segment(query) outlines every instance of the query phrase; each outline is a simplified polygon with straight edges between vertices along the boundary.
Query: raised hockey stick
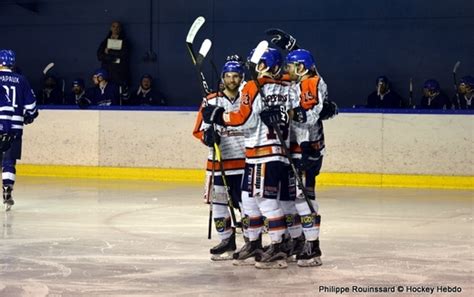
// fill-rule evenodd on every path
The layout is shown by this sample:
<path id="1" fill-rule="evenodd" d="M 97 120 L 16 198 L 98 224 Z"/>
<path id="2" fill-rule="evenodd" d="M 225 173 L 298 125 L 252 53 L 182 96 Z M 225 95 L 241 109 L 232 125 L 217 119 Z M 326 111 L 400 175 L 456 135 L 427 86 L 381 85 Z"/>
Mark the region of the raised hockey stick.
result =
<path id="1" fill-rule="evenodd" d="M 204 40 L 201 46 L 197 57 L 193 55 L 195 60 L 194 59 L 195 65 L 194 63 L 198 76 L 199 81 L 200 79 L 201 85 L 201 89 L 203 97 L 205 97 L 212 92 L 209 87 L 202 71 L 201 72 L 202 64 L 202 63 L 204 59 L 207 55 L 212 45 L 212 43 L 209 39 L 205 39 L 207 40 Z"/>
<path id="2" fill-rule="evenodd" d="M 186 38 L 186 42 L 187 48 L 191 57 L 193 61 L 193 64 L 196 65 L 196 57 L 193 49 L 193 45 L 194 39 L 197 33 L 203 25 L 205 22 L 205 18 L 201 16 L 197 17 L 199 18 L 196 18 L 189 30 Z"/>
<path id="3" fill-rule="evenodd" d="M 300 48 L 300 47 L 297 43 L 295 37 L 281 29 L 277 28 L 270 28 L 265 31 L 266 34 L 272 37 L 271 42 L 283 50 L 289 52 L 293 50 L 301 49 Z M 321 76 L 316 66 L 315 66 L 314 70 L 318 76 Z"/>
<path id="4" fill-rule="evenodd" d="M 454 91 L 455 91 L 458 108 L 460 108 L 460 101 L 459 94 L 457 88 L 457 80 L 456 76 L 457 70 L 459 67 L 461 63 L 460 61 L 457 61 L 454 66 L 453 69 L 453 73 Z"/>
<path id="5" fill-rule="evenodd" d="M 278 28 L 270 28 L 265 31 L 266 34 L 272 37 L 271 42 L 279 47 L 284 50 L 289 51 L 295 50 L 301 48 L 297 45 L 296 41 L 296 38 L 284 31 Z"/>
<path id="6" fill-rule="evenodd" d="M 315 210 L 311 201 L 309 198 L 309 194 L 303 182 L 293 161 L 289 150 L 286 145 L 285 141 L 282 135 L 280 128 L 276 122 L 272 126 L 281 144 L 282 149 L 287 158 L 289 162 L 293 172 L 297 180 L 299 186 L 303 193 L 304 198 L 306 201 L 312 213 L 316 214 Z M 254 71 L 259 62 L 261 57 L 268 47 L 268 41 L 261 41 L 257 46 L 250 60 L 249 65 L 249 71 L 252 79 L 255 83 L 263 101 L 265 97 L 262 88 Z"/>
<path id="7" fill-rule="evenodd" d="M 196 57 L 191 46 L 190 51 L 193 61 L 193 63 L 196 69 L 198 74 L 198 78 L 200 79 L 201 83 L 201 89 L 203 98 L 203 102 L 206 103 L 205 97 L 210 93 L 204 78 L 204 76 L 200 70 L 204 59 L 212 46 L 212 42 L 207 38 L 202 44 L 199 51 L 198 56 Z M 212 163 L 211 180 L 211 196 L 209 209 L 208 228 L 208 239 L 212 239 L 212 228 L 213 206 L 213 197 L 215 197 L 214 186 L 215 170 L 214 170 L 216 158 L 216 153 L 213 149 Z"/>
<path id="8" fill-rule="evenodd" d="M 47 64 L 43 70 L 43 75 L 46 75 L 55 65 L 56 64 L 52 62 L 48 64 Z"/>
<path id="9" fill-rule="evenodd" d="M 196 18 L 189 30 L 186 39 L 186 46 L 191 57 L 193 63 L 196 67 L 201 85 L 206 95 L 212 92 L 209 86 L 201 69 L 202 59 L 200 59 L 200 64 L 198 65 L 198 57 L 195 53 L 193 47 L 195 37 L 198 32 L 205 22 L 205 17 L 200 16 Z M 203 48 L 204 42 L 203 43 L 200 52 Z M 207 54 L 207 51 L 204 56 L 204 58 Z M 209 47 L 210 49 L 210 44 Z"/>

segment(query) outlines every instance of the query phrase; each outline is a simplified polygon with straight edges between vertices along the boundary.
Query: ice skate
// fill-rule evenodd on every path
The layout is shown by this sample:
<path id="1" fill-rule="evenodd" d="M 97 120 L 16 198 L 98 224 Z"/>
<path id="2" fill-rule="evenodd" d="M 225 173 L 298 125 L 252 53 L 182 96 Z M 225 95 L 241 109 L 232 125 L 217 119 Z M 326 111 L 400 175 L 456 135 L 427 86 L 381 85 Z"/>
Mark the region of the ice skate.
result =
<path id="1" fill-rule="evenodd" d="M 261 269 L 280 269 L 287 268 L 288 265 L 286 261 L 287 255 L 282 249 L 283 243 L 272 243 L 268 249 L 263 253 L 256 255 L 255 259 L 256 263 L 255 262 L 255 267 Z"/>
<path id="2" fill-rule="evenodd" d="M 14 201 L 11 194 L 12 190 L 13 189 L 9 186 L 4 186 L 3 189 L 3 201 L 5 209 L 5 211 L 10 211 L 11 207 L 14 205 Z"/>
<path id="3" fill-rule="evenodd" d="M 301 253 L 305 244 L 305 238 L 303 233 L 300 237 L 291 239 L 285 239 L 283 242 L 282 250 L 287 254 L 287 262 L 296 262 L 296 256 Z"/>
<path id="4" fill-rule="evenodd" d="M 237 252 L 233 254 L 233 265 L 238 266 L 255 265 L 255 256 L 260 254 L 262 253 L 261 236 L 259 239 L 255 241 L 251 241 L 247 238 L 245 238 L 245 243 L 243 247 Z"/>
<path id="5" fill-rule="evenodd" d="M 304 246 L 303 251 L 299 254 L 298 254 L 296 258 L 297 262 L 297 265 L 301 267 L 309 267 L 318 266 L 322 265 L 321 256 L 322 254 L 319 245 L 319 240 L 314 240 L 316 241 L 307 241 Z"/>
<path id="6" fill-rule="evenodd" d="M 230 237 L 221 241 L 219 244 L 214 247 L 210 249 L 211 256 L 211 260 L 216 261 L 232 260 L 233 259 L 233 255 L 236 249 L 235 234 L 236 233 L 232 233 Z"/>

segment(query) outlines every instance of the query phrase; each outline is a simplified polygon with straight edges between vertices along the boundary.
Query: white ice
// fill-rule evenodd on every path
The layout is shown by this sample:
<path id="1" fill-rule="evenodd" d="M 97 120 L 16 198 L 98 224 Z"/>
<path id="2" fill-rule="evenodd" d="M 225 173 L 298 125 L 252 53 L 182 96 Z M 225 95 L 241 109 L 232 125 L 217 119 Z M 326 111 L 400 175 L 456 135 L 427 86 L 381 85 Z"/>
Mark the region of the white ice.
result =
<path id="1" fill-rule="evenodd" d="M 0 214 L 3 220 L 0 242 L 0 296 L 272 296 L 336 296 L 335 293 L 319 292 L 319 286 L 457 286 L 462 288 L 462 293 L 448 296 L 472 296 L 474 291 L 473 278 L 473 191 L 353 188 L 318 188 L 318 197 L 321 207 L 321 240 L 323 267 L 299 268 L 292 264 L 285 270 L 260 271 L 252 267 L 233 267 L 230 262 L 210 262 L 208 249 L 219 241 L 215 233 L 211 241 L 207 240 L 208 206 L 202 203 L 202 185 L 118 180 L 89 180 L 22 177 L 18 179 L 14 194 L 16 203 L 10 212 Z M 390 296 L 422 296 L 427 294 L 404 294 L 390 294 Z M 436 293 L 430 296 L 444 296 L 447 294 Z M 239 246 L 244 242 L 238 234 Z M 358 294 L 350 293 L 355 296 L 368 295 L 364 293 Z"/>

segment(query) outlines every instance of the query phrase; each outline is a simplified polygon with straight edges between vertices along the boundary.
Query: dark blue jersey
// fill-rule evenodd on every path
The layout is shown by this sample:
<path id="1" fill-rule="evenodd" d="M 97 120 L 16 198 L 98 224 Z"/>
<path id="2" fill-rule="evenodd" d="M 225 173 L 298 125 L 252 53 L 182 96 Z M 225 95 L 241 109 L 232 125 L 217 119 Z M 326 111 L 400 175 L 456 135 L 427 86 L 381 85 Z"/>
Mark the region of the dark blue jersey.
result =
<path id="1" fill-rule="evenodd" d="M 367 103 L 366 107 L 369 108 L 399 108 L 403 107 L 403 101 L 401 97 L 395 92 L 391 90 L 389 90 L 387 94 L 382 95 L 378 95 L 376 91 L 372 92 L 368 97 L 367 99 Z"/>
<path id="2" fill-rule="evenodd" d="M 9 133 L 11 129 L 12 120 L 12 117 L 14 109 L 11 101 L 7 94 L 5 89 L 1 87 L 0 88 L 0 134 Z"/>
<path id="3" fill-rule="evenodd" d="M 91 88 L 88 92 L 88 96 L 92 103 L 99 106 L 104 106 L 119 105 L 120 99 L 120 94 L 118 86 L 110 82 L 109 82 L 103 87 L 98 86 Z"/>
<path id="4" fill-rule="evenodd" d="M 434 97 L 430 97 L 422 96 L 421 100 L 420 101 L 420 105 L 417 107 L 420 109 L 450 109 L 451 107 L 451 102 L 448 97 L 445 93 L 441 91 L 436 95 Z"/>
<path id="5" fill-rule="evenodd" d="M 151 90 L 145 91 L 140 88 L 133 90 L 130 96 L 129 103 L 131 105 L 154 106 L 160 106 L 166 105 L 166 102 L 163 95 L 159 92 L 154 90 L 154 88 L 149 89 Z"/>
<path id="6" fill-rule="evenodd" d="M 23 130 L 24 115 L 33 116 L 37 113 L 36 98 L 34 93 L 25 77 L 10 70 L 6 69 L 0 69 L 0 85 L 6 92 L 11 101 L 11 103 L 14 109 L 12 120 L 12 132 L 21 135 Z"/>
<path id="7" fill-rule="evenodd" d="M 452 100 L 452 101 L 455 105 L 456 110 L 457 109 L 468 110 L 473 110 L 474 108 L 474 92 L 473 92 L 469 94 L 456 94 L 459 96 L 454 96 Z"/>

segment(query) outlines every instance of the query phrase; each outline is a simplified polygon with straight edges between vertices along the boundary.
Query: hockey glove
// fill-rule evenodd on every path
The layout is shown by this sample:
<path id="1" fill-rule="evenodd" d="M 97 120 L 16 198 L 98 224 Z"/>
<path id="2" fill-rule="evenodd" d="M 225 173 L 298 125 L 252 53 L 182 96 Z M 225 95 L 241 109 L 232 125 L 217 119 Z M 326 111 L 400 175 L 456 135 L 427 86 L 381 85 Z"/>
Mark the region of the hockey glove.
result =
<path id="1" fill-rule="evenodd" d="M 294 50 L 299 49 L 299 47 L 296 43 L 296 39 L 292 36 L 285 32 L 279 29 L 275 28 L 272 28 L 265 31 L 266 34 L 272 37 L 271 42 L 280 48 L 284 50 L 290 51 Z"/>
<path id="2" fill-rule="evenodd" d="M 27 125 L 33 123 L 36 118 L 37 116 L 38 118 L 38 111 L 35 111 L 33 114 L 25 113 L 24 118 L 24 124 Z"/>
<path id="3" fill-rule="evenodd" d="M 293 121 L 301 123 L 305 123 L 307 121 L 306 110 L 301 107 L 297 107 L 293 109 Z"/>
<path id="4" fill-rule="evenodd" d="M 215 142 L 218 146 L 220 143 L 220 137 L 211 125 L 206 131 L 205 129 L 203 137 L 203 142 L 209 147 L 213 147 Z"/>
<path id="5" fill-rule="evenodd" d="M 270 106 L 270 107 L 264 110 L 260 113 L 260 117 L 261 119 L 267 127 L 272 127 L 276 124 L 277 125 L 283 122 L 287 122 L 288 120 L 288 115 L 283 106 Z"/>
<path id="6" fill-rule="evenodd" d="M 208 105 L 201 109 L 203 110 L 201 111 L 204 122 L 208 124 L 217 124 L 223 126 L 225 125 L 224 121 L 222 116 L 225 111 L 225 109 L 224 108 L 212 105 Z"/>
<path id="7" fill-rule="evenodd" d="M 11 146 L 11 144 L 13 140 L 13 136 L 8 134 L 1 134 L 0 137 L 0 152 L 2 152 L 2 153 L 8 150 Z"/>
<path id="8" fill-rule="evenodd" d="M 303 171 L 309 170 L 317 165 L 317 161 L 321 156 L 320 151 L 313 148 L 309 142 L 302 142 L 300 145 L 302 152 L 302 157 L 298 165 L 299 165 L 299 169 Z"/>
<path id="9" fill-rule="evenodd" d="M 319 115 L 319 118 L 322 120 L 327 120 L 331 118 L 332 118 L 338 114 L 338 108 L 337 104 L 334 101 L 326 100 L 323 103 L 323 107 Z"/>

